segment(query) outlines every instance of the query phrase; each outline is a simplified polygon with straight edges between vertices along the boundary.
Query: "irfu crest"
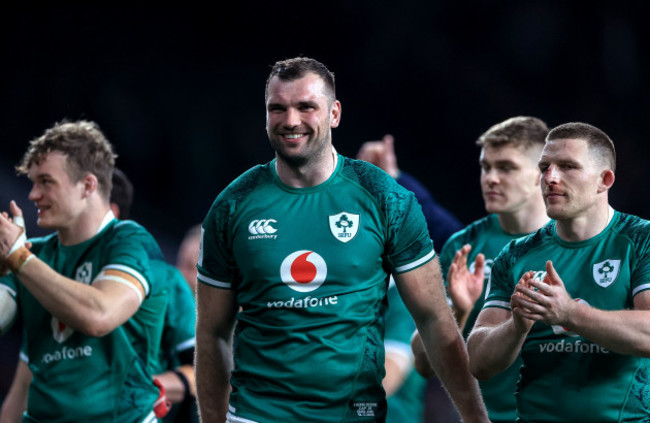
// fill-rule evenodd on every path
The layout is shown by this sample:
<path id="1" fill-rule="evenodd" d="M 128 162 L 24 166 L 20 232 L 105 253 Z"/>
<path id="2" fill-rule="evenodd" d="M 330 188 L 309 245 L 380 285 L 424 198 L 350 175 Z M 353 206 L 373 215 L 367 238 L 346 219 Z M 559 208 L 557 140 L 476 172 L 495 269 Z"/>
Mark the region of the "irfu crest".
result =
<path id="1" fill-rule="evenodd" d="M 620 266 L 621 260 L 612 260 L 610 259 L 593 265 L 593 276 L 596 283 L 601 287 L 605 288 L 612 284 L 616 279 L 619 273 Z"/>
<path id="2" fill-rule="evenodd" d="M 359 214 L 355 214 L 347 212 L 342 212 L 338 214 L 329 216 L 329 224 L 331 232 L 336 239 L 341 242 L 346 243 L 352 240 L 358 232 L 359 224 Z"/>

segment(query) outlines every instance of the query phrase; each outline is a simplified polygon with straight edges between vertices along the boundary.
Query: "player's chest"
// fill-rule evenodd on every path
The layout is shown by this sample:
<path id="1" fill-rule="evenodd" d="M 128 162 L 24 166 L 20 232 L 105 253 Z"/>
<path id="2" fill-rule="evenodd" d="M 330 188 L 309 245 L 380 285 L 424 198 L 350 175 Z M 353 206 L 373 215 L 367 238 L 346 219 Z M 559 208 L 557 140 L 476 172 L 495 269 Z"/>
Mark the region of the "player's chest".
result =
<path id="1" fill-rule="evenodd" d="M 325 192 L 311 195 L 286 195 L 273 198 L 261 198 L 248 202 L 236 214 L 230 229 L 234 255 L 240 269 L 249 277 L 258 279 L 294 272 L 295 277 L 312 278 L 312 273 L 357 272 L 366 266 L 380 266 L 379 258 L 383 255 L 386 238 L 386 220 L 375 203 L 367 196 L 342 193 Z"/>
<path id="2" fill-rule="evenodd" d="M 547 260 L 551 260 L 567 291 L 574 300 L 584 302 L 599 309 L 613 310 L 631 307 L 632 291 L 632 281 L 633 251 L 624 245 L 617 245 L 606 244 L 576 249 L 549 248 L 532 255 L 531 259 L 525 261 L 536 273 L 536 277 L 543 280 L 546 275 L 545 265 Z M 519 276 L 525 272 L 524 267 L 520 265 Z"/>

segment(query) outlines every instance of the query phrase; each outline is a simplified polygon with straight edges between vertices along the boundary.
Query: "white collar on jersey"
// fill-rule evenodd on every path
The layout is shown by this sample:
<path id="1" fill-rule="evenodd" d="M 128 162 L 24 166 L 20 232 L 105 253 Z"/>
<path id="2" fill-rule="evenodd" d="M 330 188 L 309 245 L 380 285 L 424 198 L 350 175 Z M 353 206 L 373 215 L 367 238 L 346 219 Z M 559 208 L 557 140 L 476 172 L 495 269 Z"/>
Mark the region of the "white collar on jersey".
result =
<path id="1" fill-rule="evenodd" d="M 99 228 L 96 233 L 97 234 L 103 230 L 115 217 L 114 213 L 109 209 L 102 222 L 101 223 Z"/>
<path id="2" fill-rule="evenodd" d="M 614 211 L 613 207 L 609 206 L 608 211 L 608 215 L 607 226 L 610 223 L 614 215 Z"/>

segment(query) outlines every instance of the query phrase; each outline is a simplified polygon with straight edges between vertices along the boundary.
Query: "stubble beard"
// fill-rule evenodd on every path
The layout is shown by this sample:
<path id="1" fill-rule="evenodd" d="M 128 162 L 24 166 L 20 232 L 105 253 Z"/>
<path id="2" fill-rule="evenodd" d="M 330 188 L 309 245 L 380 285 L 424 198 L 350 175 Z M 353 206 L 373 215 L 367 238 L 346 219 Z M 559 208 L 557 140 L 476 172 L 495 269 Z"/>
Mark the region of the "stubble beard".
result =
<path id="1" fill-rule="evenodd" d="M 308 151 L 304 154 L 291 155 L 286 153 L 285 149 L 282 148 L 281 142 L 275 141 L 270 141 L 271 145 L 279 159 L 290 167 L 296 169 L 305 167 L 314 161 L 316 164 L 321 157 L 328 144 L 327 139 L 322 140 L 309 140 L 307 144 L 318 142 L 320 144 L 317 150 L 313 151 Z"/>

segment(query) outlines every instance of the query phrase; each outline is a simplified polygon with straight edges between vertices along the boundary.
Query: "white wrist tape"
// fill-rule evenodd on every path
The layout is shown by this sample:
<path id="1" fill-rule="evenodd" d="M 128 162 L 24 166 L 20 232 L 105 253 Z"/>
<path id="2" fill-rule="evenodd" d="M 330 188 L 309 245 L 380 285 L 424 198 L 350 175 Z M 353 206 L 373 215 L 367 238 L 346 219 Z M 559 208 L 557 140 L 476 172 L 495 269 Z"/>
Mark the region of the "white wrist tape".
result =
<path id="1" fill-rule="evenodd" d="M 26 238 L 26 234 L 24 229 L 11 248 L 9 252 L 6 257 L 8 257 L 14 252 L 20 248 L 25 246 Z"/>
<path id="2" fill-rule="evenodd" d="M 14 216 L 12 220 L 14 224 L 22 228 L 23 230 L 24 233 L 25 231 L 25 225 L 24 218 L 21 216 Z"/>

